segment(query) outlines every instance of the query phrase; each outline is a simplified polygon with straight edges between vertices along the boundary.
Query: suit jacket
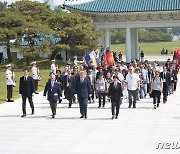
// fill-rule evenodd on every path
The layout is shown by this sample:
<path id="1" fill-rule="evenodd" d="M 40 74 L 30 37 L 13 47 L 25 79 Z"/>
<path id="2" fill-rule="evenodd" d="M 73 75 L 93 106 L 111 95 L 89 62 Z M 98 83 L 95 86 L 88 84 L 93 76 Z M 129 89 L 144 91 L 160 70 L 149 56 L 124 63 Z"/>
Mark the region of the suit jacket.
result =
<path id="1" fill-rule="evenodd" d="M 171 80 L 170 73 L 168 72 L 166 72 L 166 85 L 169 86 L 170 86 Z M 161 72 L 160 75 L 160 76 L 163 80 L 163 73 L 165 72 Z"/>
<path id="2" fill-rule="evenodd" d="M 28 95 L 32 95 L 33 92 L 35 92 L 33 84 L 33 78 L 29 76 L 28 75 L 26 82 L 24 78 L 25 78 L 23 75 L 20 79 L 20 81 L 19 85 L 20 83 L 19 88 L 19 94 L 24 95 L 22 96 Z"/>
<path id="3" fill-rule="evenodd" d="M 74 75 L 71 75 L 69 81 L 69 88 L 73 90 L 74 92 L 75 86 L 75 79 Z M 67 86 L 67 81 L 68 83 L 67 77 L 69 75 L 66 75 L 65 77 L 64 75 L 63 82 L 63 88 L 65 89 Z"/>
<path id="4" fill-rule="evenodd" d="M 46 84 L 44 91 L 43 97 L 44 95 L 45 97 L 48 92 L 48 101 L 58 101 L 59 97 L 62 96 L 62 92 L 60 86 L 61 85 L 57 82 L 54 82 L 53 88 L 51 82 L 52 81 L 48 81 Z"/>
<path id="5" fill-rule="evenodd" d="M 108 96 L 111 97 L 111 101 L 113 102 L 118 101 L 120 101 L 121 97 L 123 97 L 122 89 L 121 84 L 122 83 L 117 82 L 117 85 L 115 89 L 114 85 L 114 81 L 112 84 L 111 82 L 109 89 Z"/>
<path id="6" fill-rule="evenodd" d="M 89 79 L 91 86 L 92 84 L 93 89 L 95 89 L 96 81 L 96 79 L 93 75 L 92 78 L 92 83 L 90 77 L 88 75 L 87 78 Z"/>
<path id="7" fill-rule="evenodd" d="M 92 90 L 90 82 L 88 78 L 86 78 L 88 77 L 84 78 L 84 82 L 82 83 L 81 84 L 80 77 L 77 81 L 75 87 L 75 92 L 78 96 L 80 98 L 88 98 L 89 95 L 92 94 Z"/>

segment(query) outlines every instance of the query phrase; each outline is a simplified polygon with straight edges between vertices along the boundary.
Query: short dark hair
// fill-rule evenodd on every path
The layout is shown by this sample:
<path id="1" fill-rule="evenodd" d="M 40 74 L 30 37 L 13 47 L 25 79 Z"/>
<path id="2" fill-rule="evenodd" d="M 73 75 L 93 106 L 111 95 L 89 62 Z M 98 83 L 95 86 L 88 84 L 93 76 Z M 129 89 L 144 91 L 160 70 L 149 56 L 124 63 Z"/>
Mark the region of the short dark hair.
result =
<path id="1" fill-rule="evenodd" d="M 118 76 L 115 75 L 114 74 L 113 79 L 116 78 L 118 79 Z"/>
<path id="2" fill-rule="evenodd" d="M 59 72 L 61 73 L 61 70 L 57 70 L 56 73 Z"/>
<path id="3" fill-rule="evenodd" d="M 29 73 L 29 69 L 28 68 L 24 68 L 23 71 L 23 73 L 26 69 Z"/>

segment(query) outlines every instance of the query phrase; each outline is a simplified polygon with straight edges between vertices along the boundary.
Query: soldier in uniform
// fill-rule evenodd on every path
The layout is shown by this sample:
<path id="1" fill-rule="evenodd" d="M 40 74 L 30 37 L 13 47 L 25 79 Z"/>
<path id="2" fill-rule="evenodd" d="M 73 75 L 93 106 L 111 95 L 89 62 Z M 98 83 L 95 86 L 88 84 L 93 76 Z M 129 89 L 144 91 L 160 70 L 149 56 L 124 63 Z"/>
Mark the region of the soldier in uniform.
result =
<path id="1" fill-rule="evenodd" d="M 7 92 L 7 97 L 8 101 L 6 102 L 15 102 L 12 100 L 13 86 L 15 86 L 15 82 L 14 78 L 15 80 L 15 75 L 11 68 L 11 64 L 7 64 L 9 65 L 6 65 L 6 69 L 5 74 L 6 78 Z"/>
<path id="2" fill-rule="evenodd" d="M 56 69 L 55 60 L 50 61 L 52 62 L 51 66 L 51 70 L 55 76 L 56 74 Z"/>
<path id="3" fill-rule="evenodd" d="M 33 85 L 35 93 L 36 94 L 40 94 L 37 92 L 38 86 L 38 82 L 40 79 L 39 75 L 39 71 L 37 67 L 37 63 L 36 62 L 32 62 L 32 73 L 33 81 Z"/>

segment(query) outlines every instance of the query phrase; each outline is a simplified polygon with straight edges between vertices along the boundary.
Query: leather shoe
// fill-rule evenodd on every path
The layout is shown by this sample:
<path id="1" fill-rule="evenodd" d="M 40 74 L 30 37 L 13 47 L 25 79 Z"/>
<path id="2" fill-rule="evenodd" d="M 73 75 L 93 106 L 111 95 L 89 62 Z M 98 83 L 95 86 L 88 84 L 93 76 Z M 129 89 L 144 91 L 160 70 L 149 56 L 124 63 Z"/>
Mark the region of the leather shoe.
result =
<path id="1" fill-rule="evenodd" d="M 79 117 L 82 118 L 84 118 L 84 116 Z"/>
<path id="2" fill-rule="evenodd" d="M 114 116 L 112 116 L 112 121 L 114 118 Z"/>
<path id="3" fill-rule="evenodd" d="M 52 115 L 52 119 L 56 118 L 55 117 L 55 115 Z"/>
<path id="4" fill-rule="evenodd" d="M 118 119 L 118 116 L 116 116 L 115 119 Z"/>
<path id="5" fill-rule="evenodd" d="M 87 119 L 87 116 L 83 117 L 86 119 Z"/>
<path id="6" fill-rule="evenodd" d="M 157 104 L 157 107 L 159 107 L 159 104 Z"/>
<path id="7" fill-rule="evenodd" d="M 31 115 L 34 115 L 34 111 L 33 109 Z"/>
<path id="8" fill-rule="evenodd" d="M 35 92 L 35 94 L 40 94 L 37 92 Z"/>
<path id="9" fill-rule="evenodd" d="M 24 114 L 21 116 L 22 118 L 26 116 L 26 114 Z"/>

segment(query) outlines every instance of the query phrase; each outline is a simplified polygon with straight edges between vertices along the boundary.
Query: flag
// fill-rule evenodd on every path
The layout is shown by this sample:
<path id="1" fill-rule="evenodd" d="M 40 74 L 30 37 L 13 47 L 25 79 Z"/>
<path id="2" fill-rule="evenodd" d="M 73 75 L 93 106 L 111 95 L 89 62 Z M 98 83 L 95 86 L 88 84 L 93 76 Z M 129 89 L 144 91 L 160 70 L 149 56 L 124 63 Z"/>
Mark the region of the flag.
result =
<path id="1" fill-rule="evenodd" d="M 104 54 L 104 50 L 101 50 L 99 54 L 100 59 Z"/>
<path id="2" fill-rule="evenodd" d="M 107 53 L 105 56 L 105 60 L 108 66 L 109 67 L 113 65 L 114 65 L 114 60 L 113 53 L 111 52 Z"/>
<path id="3" fill-rule="evenodd" d="M 86 62 L 89 66 L 89 62 L 92 61 L 93 61 L 93 65 L 97 65 L 96 64 L 95 54 L 93 50 L 92 52 L 85 57 Z"/>
<path id="4" fill-rule="evenodd" d="M 95 52 L 95 57 L 96 55 L 95 59 L 96 57 L 96 63 L 99 63 L 100 59 L 99 55 L 99 51 L 98 48 Z"/>

